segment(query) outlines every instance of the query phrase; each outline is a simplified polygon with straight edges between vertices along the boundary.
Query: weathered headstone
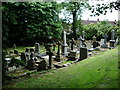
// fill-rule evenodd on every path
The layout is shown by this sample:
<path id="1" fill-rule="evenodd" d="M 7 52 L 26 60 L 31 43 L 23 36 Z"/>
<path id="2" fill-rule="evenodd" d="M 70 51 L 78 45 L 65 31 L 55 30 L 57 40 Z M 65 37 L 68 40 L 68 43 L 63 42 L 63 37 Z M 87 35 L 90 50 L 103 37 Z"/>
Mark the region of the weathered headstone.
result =
<path id="1" fill-rule="evenodd" d="M 47 64 L 46 60 L 41 60 L 43 61 L 40 61 L 38 65 L 38 69 L 37 70 L 39 71 L 48 69 L 47 68 Z"/>
<path id="2" fill-rule="evenodd" d="M 75 49 L 74 48 L 74 44 L 76 44 L 74 38 L 72 38 L 71 41 L 71 50 Z"/>
<path id="3" fill-rule="evenodd" d="M 40 47 L 39 43 L 36 42 L 35 45 L 35 53 L 41 53 L 39 51 Z"/>
<path id="4" fill-rule="evenodd" d="M 26 54 L 26 60 L 28 61 L 30 59 L 30 55 L 28 54 Z"/>
<path id="5" fill-rule="evenodd" d="M 68 60 L 76 60 L 76 55 L 77 57 L 76 51 L 71 50 L 69 54 L 68 55 Z"/>
<path id="6" fill-rule="evenodd" d="M 115 34 L 114 30 L 112 30 L 110 43 L 110 47 L 114 47 L 115 39 L 114 41 Z"/>
<path id="7" fill-rule="evenodd" d="M 29 52 L 30 49 L 28 48 L 26 48 L 25 52 Z"/>
<path id="8" fill-rule="evenodd" d="M 13 49 L 16 49 L 16 44 L 14 44 L 13 47 Z"/>
<path id="9" fill-rule="evenodd" d="M 31 70 L 35 69 L 36 68 L 36 64 L 34 60 L 31 58 L 27 63 L 27 68 Z"/>
<path id="10" fill-rule="evenodd" d="M 60 50 L 60 46 L 61 44 L 59 40 L 58 43 L 58 49 L 56 57 L 56 59 L 59 63 L 61 61 L 61 57 Z"/>
<path id="11" fill-rule="evenodd" d="M 91 43 L 89 41 L 87 44 L 87 49 L 91 49 Z"/>
<path id="12" fill-rule="evenodd" d="M 34 48 L 30 48 L 30 52 L 34 52 Z"/>
<path id="13" fill-rule="evenodd" d="M 88 54 L 87 52 L 87 48 L 83 47 L 81 47 L 80 50 L 80 60 L 86 59 Z"/>
<path id="14" fill-rule="evenodd" d="M 84 38 L 85 34 L 84 36 L 85 32 L 83 30 L 82 33 L 82 39 L 85 40 L 85 36 Z"/>
<path id="15" fill-rule="evenodd" d="M 104 43 L 104 39 L 102 39 L 101 38 L 100 45 L 103 45 Z"/>
<path id="16" fill-rule="evenodd" d="M 23 51 L 21 54 L 21 60 L 25 62 L 26 64 L 27 57 L 26 59 L 26 55 Z"/>
<path id="17" fill-rule="evenodd" d="M 48 44 L 49 48 L 49 67 L 51 70 L 52 66 L 52 57 L 53 53 L 51 49 L 52 45 L 53 44 Z"/>
<path id="18" fill-rule="evenodd" d="M 78 49 L 79 51 L 81 46 L 82 48 L 82 37 L 81 36 L 77 39 L 79 40 Z"/>
<path id="19" fill-rule="evenodd" d="M 107 40 L 107 36 L 108 37 L 106 33 L 104 36 L 104 44 L 101 45 L 102 48 L 108 48 L 108 45 L 106 44 Z"/>
<path id="20" fill-rule="evenodd" d="M 94 34 L 93 38 L 93 42 L 97 41 L 96 40 L 96 36 Z"/>
<path id="21" fill-rule="evenodd" d="M 34 53 L 32 52 L 30 55 L 30 59 L 32 59 L 34 57 Z"/>
<path id="22" fill-rule="evenodd" d="M 95 48 L 101 45 L 96 41 L 94 42 L 93 43 L 93 48 Z"/>
<path id="23" fill-rule="evenodd" d="M 20 54 L 17 52 L 19 51 L 15 49 L 14 52 L 14 54 Z"/>
<path id="24" fill-rule="evenodd" d="M 67 32 L 63 31 L 63 40 L 62 49 L 62 53 L 63 55 L 67 55 L 67 48 L 66 37 L 66 33 Z"/>

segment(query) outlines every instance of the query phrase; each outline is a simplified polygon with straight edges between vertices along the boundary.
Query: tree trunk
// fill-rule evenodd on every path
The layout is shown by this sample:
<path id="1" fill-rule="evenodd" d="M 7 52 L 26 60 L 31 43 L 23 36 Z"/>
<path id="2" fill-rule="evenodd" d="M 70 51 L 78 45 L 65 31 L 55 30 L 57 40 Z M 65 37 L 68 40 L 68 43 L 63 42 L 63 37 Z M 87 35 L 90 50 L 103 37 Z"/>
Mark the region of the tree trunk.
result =
<path id="1" fill-rule="evenodd" d="M 73 29 L 74 39 L 77 40 L 76 27 L 76 22 L 77 18 L 75 17 L 77 17 L 76 12 L 78 11 L 73 11 Z"/>

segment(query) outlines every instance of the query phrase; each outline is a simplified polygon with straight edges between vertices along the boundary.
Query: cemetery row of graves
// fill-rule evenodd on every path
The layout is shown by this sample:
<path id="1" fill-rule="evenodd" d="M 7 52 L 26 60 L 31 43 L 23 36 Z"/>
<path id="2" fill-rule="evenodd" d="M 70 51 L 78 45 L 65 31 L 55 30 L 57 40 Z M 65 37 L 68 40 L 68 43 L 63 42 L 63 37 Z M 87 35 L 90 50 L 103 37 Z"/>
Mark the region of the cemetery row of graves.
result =
<path id="1" fill-rule="evenodd" d="M 108 49 L 112 49 L 116 46 L 118 45 L 119 41 L 119 37 L 115 38 L 115 32 L 116 31 L 112 30 L 111 35 L 111 39 L 112 40 L 108 41 L 107 40 L 108 37 L 106 33 L 104 36 L 104 39 L 101 39 L 101 41 L 96 41 L 96 37 L 94 36 L 93 35 L 93 39 L 88 41 L 89 40 L 85 40 L 85 35 L 83 30 L 82 35 L 76 40 L 75 41 L 73 37 L 70 41 L 69 39 L 69 43 L 67 43 L 66 36 L 66 31 L 63 31 L 63 40 L 61 41 L 53 42 L 55 41 L 46 44 L 45 49 L 45 53 L 41 52 L 41 48 L 40 50 L 41 45 L 37 42 L 35 43 L 34 48 L 26 48 L 24 52 L 20 52 L 16 49 L 16 45 L 14 43 L 14 50 L 13 52 L 9 52 L 5 57 L 5 60 L 7 64 L 7 74 L 11 77 L 18 77 L 22 76 L 27 75 L 27 72 L 34 71 L 39 71 L 53 69 L 61 68 L 66 67 L 74 63 L 76 63 L 80 61 L 90 57 L 91 56 L 98 52 L 95 51 L 104 51 Z M 15 73 L 17 74 L 14 74 Z"/>

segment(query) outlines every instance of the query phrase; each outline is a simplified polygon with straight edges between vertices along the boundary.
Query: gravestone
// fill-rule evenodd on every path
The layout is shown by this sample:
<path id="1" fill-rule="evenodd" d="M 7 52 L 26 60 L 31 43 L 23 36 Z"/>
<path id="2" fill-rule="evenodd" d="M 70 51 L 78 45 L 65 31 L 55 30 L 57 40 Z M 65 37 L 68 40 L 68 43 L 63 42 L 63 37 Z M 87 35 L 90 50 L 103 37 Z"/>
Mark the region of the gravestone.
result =
<path id="1" fill-rule="evenodd" d="M 14 44 L 13 47 L 13 49 L 16 49 L 16 44 Z"/>
<path id="2" fill-rule="evenodd" d="M 29 61 L 28 59 L 27 66 L 27 68 L 31 70 L 34 70 L 36 68 L 36 64 L 34 60 L 33 59 L 32 57 Z"/>
<path id="3" fill-rule="evenodd" d="M 95 48 L 101 45 L 96 41 L 94 42 L 93 43 L 93 48 Z"/>
<path id="4" fill-rule="evenodd" d="M 48 69 L 47 68 L 47 64 L 46 60 L 43 59 L 43 60 L 38 63 L 38 69 L 37 70 L 39 71 Z"/>
<path id="5" fill-rule="evenodd" d="M 30 55 L 28 54 L 26 54 L 26 60 L 28 61 L 30 59 Z"/>
<path id="6" fill-rule="evenodd" d="M 104 39 L 102 39 L 101 38 L 100 45 L 103 45 L 104 43 Z"/>
<path id="7" fill-rule="evenodd" d="M 96 36 L 94 34 L 93 38 L 93 42 L 97 41 L 96 40 Z"/>
<path id="8" fill-rule="evenodd" d="M 49 67 L 51 70 L 52 66 L 52 57 L 53 53 L 51 49 L 52 45 L 52 44 L 49 43 L 48 45 L 49 47 Z"/>
<path id="9" fill-rule="evenodd" d="M 30 59 L 32 59 L 34 57 L 34 53 L 32 52 L 30 55 Z"/>
<path id="10" fill-rule="evenodd" d="M 30 52 L 34 52 L 34 48 L 30 48 Z"/>
<path id="11" fill-rule="evenodd" d="M 93 39 L 93 45 L 92 43 L 93 47 L 94 48 L 95 48 L 101 45 L 96 41 L 96 36 L 94 34 Z M 103 44 L 104 44 L 104 43 L 103 42 Z"/>
<path id="12" fill-rule="evenodd" d="M 76 51 L 71 50 L 69 54 L 68 55 L 68 60 L 74 60 L 72 61 L 76 60 L 76 55 L 77 57 Z"/>
<path id="13" fill-rule="evenodd" d="M 26 55 L 23 51 L 21 54 L 21 60 L 25 62 L 26 64 L 27 57 L 26 59 Z"/>
<path id="14" fill-rule="evenodd" d="M 87 49 L 91 49 L 91 43 L 89 41 L 87 44 Z"/>
<path id="15" fill-rule="evenodd" d="M 60 62 L 61 60 L 60 47 L 61 44 L 59 40 L 58 43 L 58 49 L 57 54 L 55 60 L 56 58 L 56 61 Z"/>
<path id="16" fill-rule="evenodd" d="M 14 52 L 14 54 L 20 54 L 17 52 L 19 51 L 15 49 Z"/>
<path id="17" fill-rule="evenodd" d="M 26 48 L 25 52 L 29 52 L 30 49 L 28 48 Z"/>
<path id="18" fill-rule="evenodd" d="M 81 36 L 77 39 L 79 40 L 78 49 L 79 51 L 81 46 L 82 48 L 82 37 Z"/>
<path id="19" fill-rule="evenodd" d="M 88 51 L 87 53 L 87 48 L 83 47 L 81 47 L 80 50 L 80 60 L 86 59 L 88 54 L 87 55 Z"/>
<path id="20" fill-rule="evenodd" d="M 115 39 L 114 41 L 115 34 L 114 30 L 112 30 L 110 43 L 110 47 L 114 47 Z"/>
<path id="21" fill-rule="evenodd" d="M 35 45 L 35 53 L 41 53 L 39 51 L 40 47 L 39 43 L 36 42 Z"/>
<path id="22" fill-rule="evenodd" d="M 66 33 L 67 32 L 63 31 L 63 40 L 62 49 L 62 53 L 63 55 L 67 55 L 67 48 L 66 37 Z"/>
<path id="23" fill-rule="evenodd" d="M 100 46 L 103 48 L 108 48 L 108 45 L 106 44 L 107 40 L 107 36 L 108 37 L 106 33 L 104 36 L 104 43 Z"/>
<path id="24" fill-rule="evenodd" d="M 74 38 L 72 38 L 71 41 L 71 50 L 75 49 L 74 48 L 75 43 L 76 45 Z"/>

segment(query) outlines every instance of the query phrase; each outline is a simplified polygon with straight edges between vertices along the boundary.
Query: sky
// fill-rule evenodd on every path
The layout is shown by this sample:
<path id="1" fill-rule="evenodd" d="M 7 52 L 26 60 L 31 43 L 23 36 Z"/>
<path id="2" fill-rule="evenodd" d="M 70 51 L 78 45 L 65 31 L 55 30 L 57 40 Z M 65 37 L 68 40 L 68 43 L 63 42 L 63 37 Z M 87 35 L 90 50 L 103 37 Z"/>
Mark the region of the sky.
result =
<path id="1" fill-rule="evenodd" d="M 113 9 L 111 13 L 110 10 L 107 10 L 107 11 L 106 15 L 102 15 L 102 14 L 99 16 L 91 16 L 93 17 L 89 16 L 92 14 L 91 11 L 85 10 L 82 15 L 81 19 L 84 20 L 89 20 L 87 19 L 91 20 L 95 20 L 95 22 L 98 18 L 100 21 L 106 20 L 113 21 L 117 20 L 115 21 L 118 21 L 118 11 Z M 103 4 L 101 3 L 107 4 L 113 1 L 117 1 L 115 0 L 90 0 L 88 1 L 90 5 Z M 64 15 L 62 12 L 60 15 L 60 18 L 63 18 L 64 16 Z M 65 0 L 61 0 L 63 1 Z M 71 15 L 70 17 L 72 17 Z M 70 22 L 72 22 L 71 20 Z"/>

